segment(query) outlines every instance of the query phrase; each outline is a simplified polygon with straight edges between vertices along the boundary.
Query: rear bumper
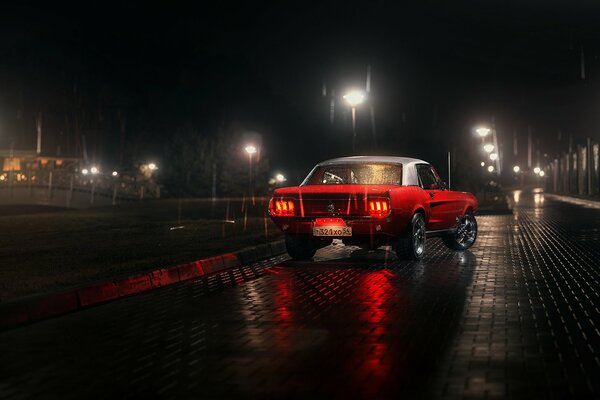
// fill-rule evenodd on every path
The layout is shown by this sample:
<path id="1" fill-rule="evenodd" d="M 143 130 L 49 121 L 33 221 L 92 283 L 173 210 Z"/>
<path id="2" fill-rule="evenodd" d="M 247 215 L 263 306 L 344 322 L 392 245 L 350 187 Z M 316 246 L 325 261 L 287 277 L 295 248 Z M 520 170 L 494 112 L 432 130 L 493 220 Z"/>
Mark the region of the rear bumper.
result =
<path id="1" fill-rule="evenodd" d="M 409 220 L 409 215 L 405 216 L 397 213 L 393 213 L 384 218 L 366 217 L 340 217 L 345 225 L 352 228 L 352 237 L 358 237 L 362 236 L 369 237 L 373 235 L 393 237 L 397 237 L 406 234 Z M 271 216 L 272 220 L 284 233 L 295 234 L 313 235 L 313 229 L 317 217 L 277 217 Z"/>

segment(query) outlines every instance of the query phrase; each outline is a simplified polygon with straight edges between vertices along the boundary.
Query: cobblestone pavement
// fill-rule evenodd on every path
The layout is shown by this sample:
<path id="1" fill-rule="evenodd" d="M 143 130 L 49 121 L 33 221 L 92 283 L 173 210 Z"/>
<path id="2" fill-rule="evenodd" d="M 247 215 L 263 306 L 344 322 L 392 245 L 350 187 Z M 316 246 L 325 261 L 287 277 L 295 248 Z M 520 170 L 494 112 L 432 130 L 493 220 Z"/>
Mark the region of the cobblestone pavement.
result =
<path id="1" fill-rule="evenodd" d="M 281 257 L 214 276 L 157 290 L 58 318 L 0 333 L 0 399 L 40 398 L 333 398 L 526 398 L 531 399 L 600 398 L 600 275 L 600 211 L 552 201 L 540 193 L 519 193 L 513 215 L 479 217 L 480 235 L 472 250 L 460 254 L 446 249 L 438 239 L 429 240 L 426 260 L 420 263 L 399 261 L 385 251 L 367 253 L 336 244 L 318 252 L 314 262 L 294 262 Z"/>

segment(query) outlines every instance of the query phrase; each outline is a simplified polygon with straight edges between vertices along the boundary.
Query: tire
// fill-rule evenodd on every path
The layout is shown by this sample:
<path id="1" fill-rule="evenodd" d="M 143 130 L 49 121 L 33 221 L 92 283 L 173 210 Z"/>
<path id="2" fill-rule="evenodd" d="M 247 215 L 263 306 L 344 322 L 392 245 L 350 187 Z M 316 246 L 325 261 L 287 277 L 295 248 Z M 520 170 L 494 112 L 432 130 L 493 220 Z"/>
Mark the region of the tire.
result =
<path id="1" fill-rule="evenodd" d="M 474 215 L 471 213 L 467 213 L 460 219 L 458 227 L 455 233 L 448 235 L 442 237 L 443 241 L 447 247 L 454 250 L 463 251 L 468 249 L 475 243 L 477 236 L 477 222 Z"/>
<path id="2" fill-rule="evenodd" d="M 422 213 L 415 213 L 411 219 L 408 230 L 408 237 L 399 239 L 394 246 L 397 256 L 402 259 L 419 260 L 423 258 L 425 252 L 426 234 L 426 228 L 424 219 Z"/>
<path id="3" fill-rule="evenodd" d="M 288 254 L 294 259 L 303 260 L 310 259 L 316 254 L 316 249 L 311 242 L 311 237 L 307 235 L 299 235 L 285 234 L 285 243 Z"/>

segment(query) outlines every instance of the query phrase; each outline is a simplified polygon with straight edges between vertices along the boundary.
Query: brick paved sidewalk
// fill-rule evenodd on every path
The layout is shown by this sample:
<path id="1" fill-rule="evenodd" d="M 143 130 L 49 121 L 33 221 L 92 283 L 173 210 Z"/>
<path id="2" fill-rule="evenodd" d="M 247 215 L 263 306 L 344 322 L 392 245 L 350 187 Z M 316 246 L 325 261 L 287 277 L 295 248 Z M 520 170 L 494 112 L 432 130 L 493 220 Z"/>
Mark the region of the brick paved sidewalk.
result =
<path id="1" fill-rule="evenodd" d="M 477 260 L 473 281 L 469 289 L 460 328 L 441 380 L 441 394 L 448 397 L 464 397 L 481 398 L 482 396 L 520 398 L 600 398 L 600 309 L 600 212 L 553 202 L 552 207 L 543 208 L 546 197 L 537 195 L 532 208 L 516 207 L 514 217 L 505 217 L 484 225 L 486 235 L 480 237 L 473 254 Z"/>

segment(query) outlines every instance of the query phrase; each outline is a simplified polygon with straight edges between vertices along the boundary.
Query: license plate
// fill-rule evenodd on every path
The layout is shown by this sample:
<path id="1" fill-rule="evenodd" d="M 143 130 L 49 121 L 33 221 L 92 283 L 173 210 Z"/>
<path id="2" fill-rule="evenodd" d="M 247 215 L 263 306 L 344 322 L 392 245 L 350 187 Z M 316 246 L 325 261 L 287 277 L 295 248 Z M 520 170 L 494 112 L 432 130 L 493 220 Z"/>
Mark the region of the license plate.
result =
<path id="1" fill-rule="evenodd" d="M 330 227 L 325 226 L 323 227 L 313 227 L 313 236 L 330 236 L 334 237 L 345 236 L 352 236 L 352 228 L 350 227 L 328 226 Z"/>

